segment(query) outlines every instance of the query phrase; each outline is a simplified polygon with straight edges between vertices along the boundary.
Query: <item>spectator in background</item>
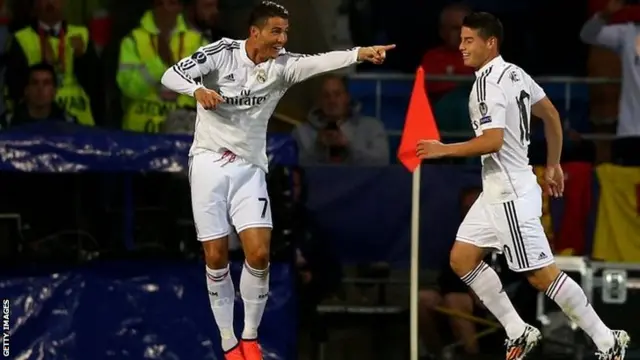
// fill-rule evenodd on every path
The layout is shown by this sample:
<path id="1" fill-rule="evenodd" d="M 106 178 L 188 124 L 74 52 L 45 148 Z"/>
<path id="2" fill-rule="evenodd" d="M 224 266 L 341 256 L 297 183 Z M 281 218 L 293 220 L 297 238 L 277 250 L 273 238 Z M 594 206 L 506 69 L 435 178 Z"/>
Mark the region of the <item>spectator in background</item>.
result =
<path id="1" fill-rule="evenodd" d="M 423 56 L 421 64 L 427 75 L 473 75 L 473 69 L 464 65 L 459 47 L 460 43 L 460 35 L 463 18 L 472 11 L 465 5 L 457 3 L 448 6 L 443 9 L 440 16 L 439 34 L 444 44 L 429 50 Z M 429 81 L 427 88 L 431 102 L 435 102 L 445 94 L 456 88 L 458 83 L 454 82 L 434 81 Z"/>
<path id="2" fill-rule="evenodd" d="M 196 52 L 198 48 L 206 42 L 201 34 L 188 28 L 183 17 L 181 0 L 153 0 L 153 8 L 145 13 L 140 21 L 140 25 L 121 41 L 119 66 L 116 77 L 118 85 L 125 98 L 124 102 L 125 112 L 122 126 L 126 130 L 142 132 L 158 132 L 167 115 L 178 108 L 195 108 L 195 98 L 174 93 L 161 85 L 160 80 L 166 69 L 185 57 Z"/>
<path id="3" fill-rule="evenodd" d="M 440 270 L 426 270 L 421 273 L 421 289 L 418 296 L 420 336 L 430 354 L 437 356 L 442 352 L 444 344 L 439 327 L 441 318 L 434 308 L 441 306 L 463 314 L 473 315 L 474 309 L 474 298 L 469 289 L 452 270 L 448 262 Z M 476 337 L 476 331 L 474 323 L 468 320 L 452 316 L 448 318 L 450 328 L 455 338 L 462 342 L 465 355 L 478 355 L 479 347 Z M 462 191 L 460 199 L 461 215 L 462 220 L 481 192 L 481 188 L 470 188 Z"/>
<path id="4" fill-rule="evenodd" d="M 327 75 L 322 82 L 319 107 L 311 111 L 307 122 L 300 125 L 294 130 L 293 135 L 297 143 L 299 152 L 299 161 L 301 165 L 332 164 L 378 165 L 389 165 L 389 147 L 388 140 L 383 123 L 377 119 L 364 116 L 359 113 L 359 107 L 352 103 L 348 91 L 347 78 L 337 75 Z"/>
<path id="5" fill-rule="evenodd" d="M 54 67 L 47 63 L 42 63 L 31 66 L 29 70 L 28 79 L 25 89 L 24 100 L 11 113 L 5 112 L 0 117 L 0 130 L 5 130 L 15 126 L 19 126 L 45 120 L 50 121 L 73 123 L 77 123 L 77 119 L 66 113 L 64 109 L 57 105 L 55 101 L 57 76 Z"/>
<path id="6" fill-rule="evenodd" d="M 70 114 L 74 115 L 81 124 L 88 125 L 95 125 L 96 121 L 95 115 L 100 115 L 104 112 L 101 77 L 96 75 L 102 72 L 100 64 L 93 45 L 89 38 L 89 33 L 87 27 L 71 25 L 65 22 L 63 16 L 64 0 L 35 0 L 34 11 L 36 17 L 30 25 L 19 30 L 15 34 L 15 38 L 7 56 L 7 67 L 11 69 L 7 74 L 6 79 L 10 97 L 14 105 L 22 99 L 28 78 L 29 67 L 40 62 L 46 62 L 54 67 L 58 81 L 57 102 Z"/>
<path id="7" fill-rule="evenodd" d="M 0 0 L 0 88 L 3 90 L 0 93 L 0 115 L 6 111 L 6 100 L 8 100 L 8 92 L 5 86 L 7 55 L 8 49 L 11 42 L 11 36 L 8 26 L 9 21 L 9 16 L 6 3 L 4 0 Z"/>
<path id="8" fill-rule="evenodd" d="M 223 37 L 229 37 L 219 29 L 219 0 L 186 0 L 185 7 L 184 17 L 188 27 L 192 30 L 200 32 L 208 43 L 214 42 L 219 40 Z"/>
<path id="9" fill-rule="evenodd" d="M 607 25 L 611 15 L 623 8 L 625 3 L 623 0 L 610 0 L 604 10 L 596 14 L 584 24 L 580 35 L 582 40 L 587 44 L 603 46 L 615 51 L 619 54 L 622 65 L 622 88 L 620 100 L 620 107 L 616 134 L 619 138 L 613 143 L 612 156 L 615 162 L 623 164 L 636 165 L 640 164 L 640 121 L 640 73 L 638 66 L 640 62 L 640 48 L 638 44 L 638 32 L 640 27 L 633 22 L 611 25 Z"/>

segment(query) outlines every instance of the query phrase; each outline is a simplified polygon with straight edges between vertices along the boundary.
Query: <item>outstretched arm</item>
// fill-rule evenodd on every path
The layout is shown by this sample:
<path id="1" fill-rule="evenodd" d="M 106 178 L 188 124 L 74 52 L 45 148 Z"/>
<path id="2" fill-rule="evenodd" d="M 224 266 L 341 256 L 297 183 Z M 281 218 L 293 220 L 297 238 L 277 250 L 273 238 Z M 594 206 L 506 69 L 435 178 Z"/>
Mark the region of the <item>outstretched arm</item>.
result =
<path id="1" fill-rule="evenodd" d="M 284 75 L 285 81 L 289 84 L 294 84 L 320 74 L 344 68 L 362 61 L 368 61 L 377 64 L 381 64 L 384 60 L 386 56 L 386 51 L 393 49 L 396 45 L 387 45 L 385 46 L 361 47 L 349 50 L 337 51 L 313 55 L 286 53 L 282 55 L 286 57 Z"/>

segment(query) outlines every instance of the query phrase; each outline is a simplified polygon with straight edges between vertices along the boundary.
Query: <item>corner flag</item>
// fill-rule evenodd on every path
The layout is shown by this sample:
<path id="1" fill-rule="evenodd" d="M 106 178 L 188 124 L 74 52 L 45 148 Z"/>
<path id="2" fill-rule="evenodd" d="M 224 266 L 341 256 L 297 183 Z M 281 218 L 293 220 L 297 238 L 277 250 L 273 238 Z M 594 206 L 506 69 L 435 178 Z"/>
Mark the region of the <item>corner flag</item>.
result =
<path id="1" fill-rule="evenodd" d="M 406 117 L 400 144 L 397 155 L 400 162 L 412 173 L 420 165 L 421 161 L 416 154 L 416 147 L 419 140 L 427 139 L 434 140 L 439 140 L 440 136 L 427 95 L 425 87 L 425 75 L 424 70 L 421 65 L 417 70 L 413 89 Z"/>

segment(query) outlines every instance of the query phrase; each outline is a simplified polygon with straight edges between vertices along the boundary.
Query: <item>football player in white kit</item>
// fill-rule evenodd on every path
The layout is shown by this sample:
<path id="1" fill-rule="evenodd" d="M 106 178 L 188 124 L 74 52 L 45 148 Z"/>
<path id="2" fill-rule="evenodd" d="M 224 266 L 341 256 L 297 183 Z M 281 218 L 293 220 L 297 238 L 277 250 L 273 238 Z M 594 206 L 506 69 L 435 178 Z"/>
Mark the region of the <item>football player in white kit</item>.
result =
<path id="1" fill-rule="evenodd" d="M 287 41 L 289 13 L 285 8 L 271 1 L 264 1 L 253 9 L 250 19 L 249 37 L 244 40 L 223 39 L 201 48 L 166 71 L 161 84 L 177 93 L 194 96 L 198 103 L 194 139 L 190 152 L 190 180 L 193 211 L 198 240 L 202 242 L 205 255 L 208 292 L 214 317 L 220 331 L 225 358 L 231 360 L 262 360 L 262 353 L 257 341 L 257 332 L 269 294 L 269 254 L 272 223 L 270 205 L 265 178 L 268 167 L 266 148 L 267 123 L 279 101 L 289 87 L 310 77 L 349 66 L 365 60 L 379 65 L 384 61 L 387 51 L 393 49 L 394 45 L 365 47 L 314 55 L 303 55 L 286 52 L 283 47 Z M 239 284 L 240 293 L 244 303 L 244 329 L 239 342 L 233 330 L 234 286 L 229 275 L 228 258 L 228 236 L 232 227 L 238 232 L 246 258 Z"/>
<path id="2" fill-rule="evenodd" d="M 541 223 L 542 191 L 529 163 L 530 115 L 543 119 L 547 144 L 546 192 L 555 197 L 562 197 L 564 182 L 560 161 L 562 146 L 562 128 L 558 112 L 539 85 L 518 66 L 504 61 L 499 54 L 503 31 L 500 21 L 489 13 L 473 13 L 464 18 L 460 47 L 465 65 L 476 68 L 476 80 L 469 98 L 469 109 L 471 121 L 476 137 L 466 142 L 447 144 L 429 140 L 419 141 L 417 155 L 424 159 L 481 156 L 483 191 L 460 225 L 450 257 L 450 263 L 453 269 L 503 325 L 507 334 L 506 360 L 522 360 L 541 339 L 540 331 L 522 320 L 510 302 L 496 273 L 483 260 L 487 251 L 494 250 L 503 252 L 511 270 L 523 273 L 531 284 L 558 304 L 563 311 L 593 339 L 599 359 L 618 360 L 623 359 L 630 338 L 625 331 L 609 329 L 597 315 L 580 286 L 557 267 Z"/>

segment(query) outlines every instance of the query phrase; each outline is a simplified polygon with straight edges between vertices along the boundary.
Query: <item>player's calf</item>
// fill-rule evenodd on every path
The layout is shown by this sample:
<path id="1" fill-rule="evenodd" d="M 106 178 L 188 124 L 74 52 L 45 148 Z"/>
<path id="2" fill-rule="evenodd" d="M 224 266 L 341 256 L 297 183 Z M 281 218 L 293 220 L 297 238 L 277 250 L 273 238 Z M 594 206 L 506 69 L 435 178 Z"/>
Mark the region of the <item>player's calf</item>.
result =
<path id="1" fill-rule="evenodd" d="M 584 331 L 591 337 L 600 352 L 605 353 L 616 347 L 616 340 L 613 333 L 602 321 L 594 310 L 580 285 L 559 269 L 554 263 L 543 268 L 531 271 L 526 274 L 530 283 L 539 290 L 544 292 L 548 297 L 558 304 L 562 311 Z"/>
<path id="2" fill-rule="evenodd" d="M 503 326 L 509 338 L 518 338 L 523 335 L 526 325 L 518 314 L 510 301 L 496 272 L 487 264 L 482 260 L 485 255 L 485 250 L 469 243 L 462 241 L 456 241 L 450 255 L 450 262 L 453 269 L 461 278 L 476 294 L 485 306 L 498 320 Z"/>
<path id="3" fill-rule="evenodd" d="M 207 280 L 207 286 L 210 303 L 215 320 L 220 332 L 222 349 L 227 353 L 227 358 L 233 359 L 238 351 L 238 342 L 233 329 L 233 321 L 235 292 L 233 283 L 230 274 L 228 260 L 228 238 L 222 238 L 203 242 L 203 247 L 205 255 Z"/>
<path id="4" fill-rule="evenodd" d="M 242 272 L 240 282 L 240 292 L 244 303 L 245 315 L 244 328 L 242 334 L 242 339 L 249 342 L 243 342 L 243 352 L 246 348 L 245 356 L 249 360 L 254 360 L 254 358 L 246 353 L 250 352 L 257 353 L 258 345 L 251 342 L 256 340 L 258 336 L 258 330 L 267 302 L 269 291 L 269 257 L 271 228 L 248 228 L 239 232 L 240 239 L 242 243 L 246 260 Z M 256 356 L 255 360 L 260 360 Z"/>

